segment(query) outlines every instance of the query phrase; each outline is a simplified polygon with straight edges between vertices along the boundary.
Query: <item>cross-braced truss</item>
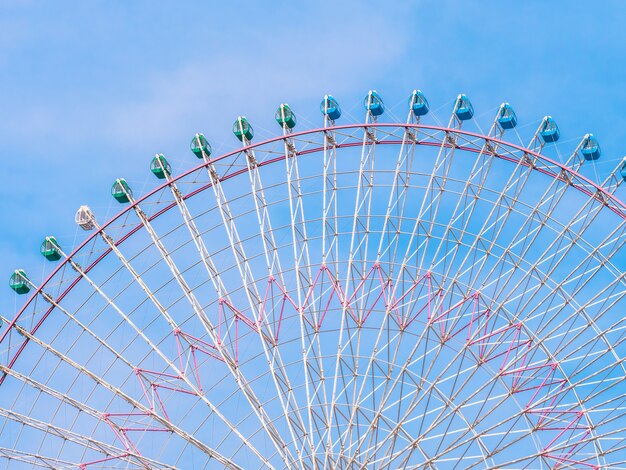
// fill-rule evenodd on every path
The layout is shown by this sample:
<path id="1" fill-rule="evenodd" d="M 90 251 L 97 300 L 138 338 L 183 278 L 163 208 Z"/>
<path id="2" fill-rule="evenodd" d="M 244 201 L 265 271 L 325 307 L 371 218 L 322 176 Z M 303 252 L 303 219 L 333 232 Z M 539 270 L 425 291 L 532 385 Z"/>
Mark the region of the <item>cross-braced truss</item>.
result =
<path id="1" fill-rule="evenodd" d="M 615 195 L 621 179 L 611 176 L 599 185 L 586 176 L 579 146 L 564 165 L 544 155 L 536 133 L 527 147 L 502 141 L 502 129 L 494 125 L 486 135 L 465 131 L 454 115 L 446 127 L 421 124 L 411 113 L 405 123 L 384 123 L 368 112 L 364 123 L 339 125 L 327 118 L 322 129 L 296 132 L 284 125 L 283 135 L 254 145 L 243 137 L 243 148 L 214 159 L 204 153 L 202 164 L 134 200 L 116 217 L 95 227 L 93 235 L 64 258 L 12 319 L 5 319 L 0 334 L 0 460 L 11 466 L 58 468 L 303 468 L 626 468 L 624 339 L 626 207 Z"/>

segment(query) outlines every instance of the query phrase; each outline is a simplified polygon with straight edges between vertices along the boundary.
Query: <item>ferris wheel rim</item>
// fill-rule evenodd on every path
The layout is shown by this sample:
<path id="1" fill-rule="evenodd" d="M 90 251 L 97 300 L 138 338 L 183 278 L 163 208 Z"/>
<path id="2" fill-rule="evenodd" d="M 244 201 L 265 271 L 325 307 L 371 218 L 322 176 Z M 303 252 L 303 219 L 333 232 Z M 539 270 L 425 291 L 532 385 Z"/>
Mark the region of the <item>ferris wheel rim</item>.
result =
<path id="1" fill-rule="evenodd" d="M 61 263 L 53 272 L 35 291 L 19 313 L 21 315 L 36 296 L 40 294 L 51 278 L 74 256 L 91 240 L 123 215 L 166 187 L 198 170 L 227 157 L 240 154 L 248 149 L 252 149 L 275 142 L 283 141 L 288 138 L 316 133 L 323 131 L 347 129 L 364 129 L 378 127 L 393 127 L 399 129 L 417 128 L 441 131 L 457 135 L 462 134 L 477 138 L 484 142 L 491 141 L 499 145 L 517 148 L 525 154 L 533 155 L 571 173 L 575 173 L 586 182 L 624 206 L 621 201 L 572 169 L 549 159 L 539 152 L 485 135 L 467 132 L 456 129 L 442 127 L 392 123 L 367 123 L 328 127 L 321 129 L 315 129 L 277 137 L 251 145 L 244 146 L 240 148 L 203 163 L 177 176 L 158 186 L 129 205 L 88 236 L 86 240 L 69 255 Z M 450 148 L 454 147 L 463 151 L 478 153 L 478 149 L 452 144 L 446 144 L 445 140 L 440 145 L 432 142 L 416 142 L 416 144 L 436 146 L 441 145 Z M 499 153 L 489 150 L 485 152 L 487 157 L 498 157 L 524 166 L 524 159 L 507 158 Z M 120 236 L 114 243 L 118 245 L 142 228 L 137 226 Z M 184 199 L 190 198 L 214 185 L 214 183 L 209 183 L 185 195 Z M 154 213 L 148 220 L 152 220 L 168 211 L 177 204 L 172 203 Z M 240 175 L 251 170 L 242 169 L 219 178 L 220 182 Z M 84 276 L 79 274 L 58 299 L 62 299 Z M 287 156 L 281 156 L 263 161 L 259 166 L 268 165 L 284 160 Z M 101 261 L 110 251 L 106 250 L 86 269 L 91 269 Z M 295 155 L 301 155 L 320 152 L 324 148 L 314 148 L 301 151 Z M 344 143 L 333 146 L 339 148 L 363 145 L 363 144 Z M 590 196 L 594 193 L 586 187 L 573 186 Z M 388 140 L 379 142 L 375 144 L 399 144 L 399 141 Z M 549 172 L 542 173 L 555 179 L 560 175 Z M 533 169 L 542 170 L 531 165 L 526 165 L 528 170 Z M 49 308 L 46 315 L 56 309 L 54 305 Z M 45 317 L 37 324 L 37 328 L 43 324 Z M 12 365 L 19 356 L 19 352 L 14 358 Z M 18 320 L 17 316 L 12 324 Z"/>
<path id="2" fill-rule="evenodd" d="M 227 158 L 271 144 L 293 138 L 332 131 L 338 131 L 352 129 L 383 128 L 398 128 L 424 130 L 461 135 L 490 142 L 498 146 L 513 149 L 534 157 L 548 164 L 556 167 L 561 171 L 574 176 L 609 200 L 620 206 L 623 212 L 619 212 L 615 208 L 608 206 L 619 218 L 626 219 L 626 203 L 576 170 L 529 148 L 492 136 L 451 127 L 427 125 L 419 123 L 385 122 L 365 122 L 328 126 L 280 135 L 258 142 L 242 146 L 201 163 L 177 175 L 172 175 L 171 179 L 156 186 L 145 194 L 137 198 L 94 230 L 55 267 L 51 272 L 37 287 L 0 334 L 0 345 L 24 312 L 39 294 L 43 293 L 43 288 L 63 269 L 72 258 L 114 222 L 155 194 L 191 174 Z M 484 150 L 444 142 L 424 142 L 416 141 L 415 145 L 450 148 L 454 147 L 466 152 L 479 153 Z M 52 304 L 30 331 L 33 335 L 41 326 L 47 317 L 56 307 Z M 55 300 L 61 301 L 76 285 L 83 276 L 78 275 Z M 143 228 L 140 224 L 121 236 L 115 243 L 118 245 Z M 7 366 L 12 367 L 23 351 L 28 342 L 26 337 Z M 92 269 L 110 253 L 112 249 L 108 248 L 84 270 L 88 272 Z M 249 172 L 249 168 L 243 168 L 218 179 L 222 182 Z M 185 200 L 210 188 L 214 184 L 211 182 L 183 196 Z M 175 207 L 177 202 L 172 202 L 151 216 L 151 221 Z M 513 163 L 524 164 L 519 160 L 505 156 L 499 152 L 491 152 L 491 156 Z M 530 168 L 554 179 L 558 179 L 560 175 L 530 165 Z M 259 167 L 285 160 L 286 156 L 281 155 L 259 163 Z M 295 157 L 321 152 L 324 148 L 314 148 L 296 152 Z M 591 191 L 577 184 L 570 183 L 575 189 L 589 197 L 595 196 Z M 336 143 L 335 148 L 359 147 L 364 143 Z M 376 145 L 399 145 L 403 141 L 389 140 L 376 141 Z M 0 376 L 0 386 L 6 377 L 6 372 Z"/>

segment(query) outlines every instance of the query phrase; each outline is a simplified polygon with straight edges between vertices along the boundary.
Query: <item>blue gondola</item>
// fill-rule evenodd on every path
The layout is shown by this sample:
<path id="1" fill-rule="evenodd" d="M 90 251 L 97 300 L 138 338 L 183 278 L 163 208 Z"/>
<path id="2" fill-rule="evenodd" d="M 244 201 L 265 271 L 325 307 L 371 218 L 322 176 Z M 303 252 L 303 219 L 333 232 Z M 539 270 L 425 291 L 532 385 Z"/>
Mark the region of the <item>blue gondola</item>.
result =
<path id="1" fill-rule="evenodd" d="M 337 101 L 330 95 L 325 95 L 320 105 L 320 109 L 323 114 L 333 121 L 337 119 L 341 116 L 341 110 L 339 105 Z"/>
<path id="2" fill-rule="evenodd" d="M 191 141 L 190 146 L 191 150 L 197 158 L 202 159 L 205 154 L 207 158 L 211 156 L 211 147 L 209 143 L 203 134 L 199 133 L 194 136 Z"/>
<path id="3" fill-rule="evenodd" d="M 254 133 L 252 126 L 250 125 L 245 116 L 239 116 L 232 126 L 232 130 L 237 139 L 243 142 L 244 138 L 248 141 L 250 141 L 253 139 Z"/>
<path id="4" fill-rule="evenodd" d="M 275 119 L 282 129 L 286 126 L 287 128 L 292 129 L 296 124 L 296 117 L 291 109 L 288 104 L 281 104 L 278 108 L 275 114 Z"/>
<path id="5" fill-rule="evenodd" d="M 414 90 L 409 99 L 409 105 L 411 110 L 415 116 L 419 117 L 427 114 L 429 110 L 429 105 L 427 100 L 423 93 L 419 90 Z"/>
<path id="6" fill-rule="evenodd" d="M 41 245 L 40 250 L 41 254 L 49 261 L 58 261 L 61 257 L 60 247 L 55 237 L 51 236 L 47 236 Z"/>
<path id="7" fill-rule="evenodd" d="M 470 101 L 465 94 L 460 94 L 457 98 L 455 105 L 454 112 L 457 118 L 462 121 L 467 120 L 472 118 L 474 114 L 474 110 L 472 105 Z"/>
<path id="8" fill-rule="evenodd" d="M 589 161 L 596 160 L 601 156 L 601 150 L 597 138 L 592 134 L 587 134 L 584 138 L 581 147 L 581 151 L 585 159 Z"/>
<path id="9" fill-rule="evenodd" d="M 620 171 L 620 174 L 623 180 L 626 181 L 626 159 L 625 159 L 622 164 Z"/>
<path id="10" fill-rule="evenodd" d="M 30 282 L 23 269 L 17 269 L 11 276 L 9 282 L 10 288 L 14 290 L 18 294 L 27 294 L 30 290 Z"/>
<path id="11" fill-rule="evenodd" d="M 498 114 L 497 121 L 502 129 L 510 129 L 514 128 L 517 124 L 517 118 L 515 113 L 513 109 L 509 103 L 503 103 L 500 107 Z"/>
<path id="12" fill-rule="evenodd" d="M 383 114 L 384 110 L 384 104 L 379 94 L 374 90 L 370 90 L 367 95 L 364 99 L 363 104 L 366 110 L 370 112 L 374 116 L 378 116 Z"/>
<path id="13" fill-rule="evenodd" d="M 556 142 L 560 136 L 560 132 L 558 127 L 554 119 L 550 115 L 543 118 L 542 123 L 540 127 L 540 134 L 545 143 Z"/>
<path id="14" fill-rule="evenodd" d="M 163 154 L 156 154 L 152 160 L 150 164 L 150 168 L 152 172 L 157 178 L 161 179 L 165 179 L 172 174 L 171 166 Z"/>
<path id="15" fill-rule="evenodd" d="M 111 188 L 111 193 L 114 198 L 120 203 L 128 203 L 132 197 L 132 191 L 128 184 L 124 178 L 117 178 Z"/>

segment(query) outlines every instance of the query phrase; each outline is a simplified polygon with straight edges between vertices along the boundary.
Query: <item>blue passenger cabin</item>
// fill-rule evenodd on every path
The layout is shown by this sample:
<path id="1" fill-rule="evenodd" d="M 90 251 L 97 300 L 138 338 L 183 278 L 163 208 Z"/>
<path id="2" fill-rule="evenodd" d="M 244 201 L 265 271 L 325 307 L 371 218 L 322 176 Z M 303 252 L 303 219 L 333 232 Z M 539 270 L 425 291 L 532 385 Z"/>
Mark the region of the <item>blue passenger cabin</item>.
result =
<path id="1" fill-rule="evenodd" d="M 503 103 L 500 107 L 498 114 L 497 121 L 499 125 L 502 129 L 510 129 L 514 128 L 517 124 L 517 118 L 515 113 L 513 109 L 509 103 Z"/>
<path id="2" fill-rule="evenodd" d="M 49 261 L 56 261 L 61 258 L 60 247 L 55 237 L 51 236 L 47 236 L 41 245 L 40 250 L 41 254 Z"/>
<path id="3" fill-rule="evenodd" d="M 427 114 L 429 110 L 429 105 L 427 100 L 423 93 L 419 90 L 414 90 L 409 99 L 409 105 L 411 110 L 416 117 L 422 116 Z"/>
<path id="4" fill-rule="evenodd" d="M 339 105 L 337 101 L 330 95 L 325 95 L 320 105 L 320 109 L 323 114 L 327 116 L 330 120 L 334 120 L 338 119 L 341 115 L 341 110 Z"/>
<path id="5" fill-rule="evenodd" d="M 560 132 L 558 127 L 554 119 L 550 115 L 543 118 L 542 123 L 540 127 L 540 134 L 545 143 L 556 142 L 560 136 Z"/>
<path id="6" fill-rule="evenodd" d="M 626 158 L 622 163 L 620 171 L 620 174 L 623 180 L 626 181 Z"/>
<path id="7" fill-rule="evenodd" d="M 10 278 L 9 283 L 10 288 L 14 290 L 18 294 L 27 294 L 30 290 L 30 283 L 23 269 L 16 269 Z"/>
<path id="8" fill-rule="evenodd" d="M 112 196 L 120 203 L 125 203 L 129 202 L 132 195 L 132 191 L 127 183 L 124 178 L 120 178 L 115 180 L 114 184 L 112 185 L 111 192 Z"/>
<path id="9" fill-rule="evenodd" d="M 244 138 L 249 141 L 251 141 L 254 135 L 254 132 L 252 127 L 244 116 L 239 116 L 233 125 L 232 130 L 234 134 L 242 143 Z"/>
<path id="10" fill-rule="evenodd" d="M 286 127 L 292 129 L 296 124 L 296 116 L 290 108 L 288 104 L 281 104 L 278 108 L 275 114 L 275 119 L 282 128 Z"/>
<path id="11" fill-rule="evenodd" d="M 202 159 L 204 154 L 208 158 L 211 154 L 211 147 L 209 143 L 203 134 L 199 133 L 194 136 L 190 144 L 191 150 L 197 158 Z"/>
<path id="12" fill-rule="evenodd" d="M 587 134 L 584 138 L 581 147 L 581 151 L 585 159 L 589 161 L 596 160 L 601 156 L 601 150 L 597 138 L 592 134 Z"/>
<path id="13" fill-rule="evenodd" d="M 384 110 L 384 104 L 379 94 L 374 90 L 370 90 L 367 95 L 364 99 L 363 104 L 366 110 L 370 112 L 374 116 L 378 116 L 383 114 Z"/>
<path id="14" fill-rule="evenodd" d="M 454 112 L 457 118 L 462 121 L 471 119 L 474 114 L 474 110 L 472 105 L 469 99 L 465 94 L 460 94 L 457 98 L 455 105 Z"/>
<path id="15" fill-rule="evenodd" d="M 171 167 L 169 163 L 163 154 L 157 154 L 152 160 L 150 166 L 151 171 L 157 178 L 161 179 L 165 179 L 166 177 L 171 175 Z"/>

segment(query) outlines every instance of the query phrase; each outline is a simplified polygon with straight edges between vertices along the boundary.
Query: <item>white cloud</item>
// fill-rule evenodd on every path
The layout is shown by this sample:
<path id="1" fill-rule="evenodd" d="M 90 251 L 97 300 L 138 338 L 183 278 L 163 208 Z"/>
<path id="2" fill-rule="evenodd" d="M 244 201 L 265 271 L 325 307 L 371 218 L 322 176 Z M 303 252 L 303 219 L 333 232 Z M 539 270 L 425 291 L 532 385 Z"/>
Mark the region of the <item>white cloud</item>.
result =
<path id="1" fill-rule="evenodd" d="M 224 40 L 206 47 L 218 51 L 201 58 L 191 58 L 177 68 L 157 71 L 146 84 L 142 98 L 130 103 L 118 103 L 108 111 L 110 137 L 130 146 L 142 135 L 151 136 L 166 134 L 172 136 L 195 132 L 194 122 L 220 122 L 220 128 L 240 113 L 262 112 L 271 115 L 278 100 L 294 97 L 305 100 L 317 99 L 330 90 L 334 93 L 348 92 L 362 85 L 364 93 L 408 47 L 408 36 L 403 33 L 402 23 L 379 17 L 373 25 L 365 12 L 353 11 L 344 20 L 328 25 L 319 24 L 314 21 L 286 26 L 277 34 L 267 37 L 267 27 L 248 32 L 249 37 L 263 38 L 262 45 L 249 42 L 247 37 Z"/>

